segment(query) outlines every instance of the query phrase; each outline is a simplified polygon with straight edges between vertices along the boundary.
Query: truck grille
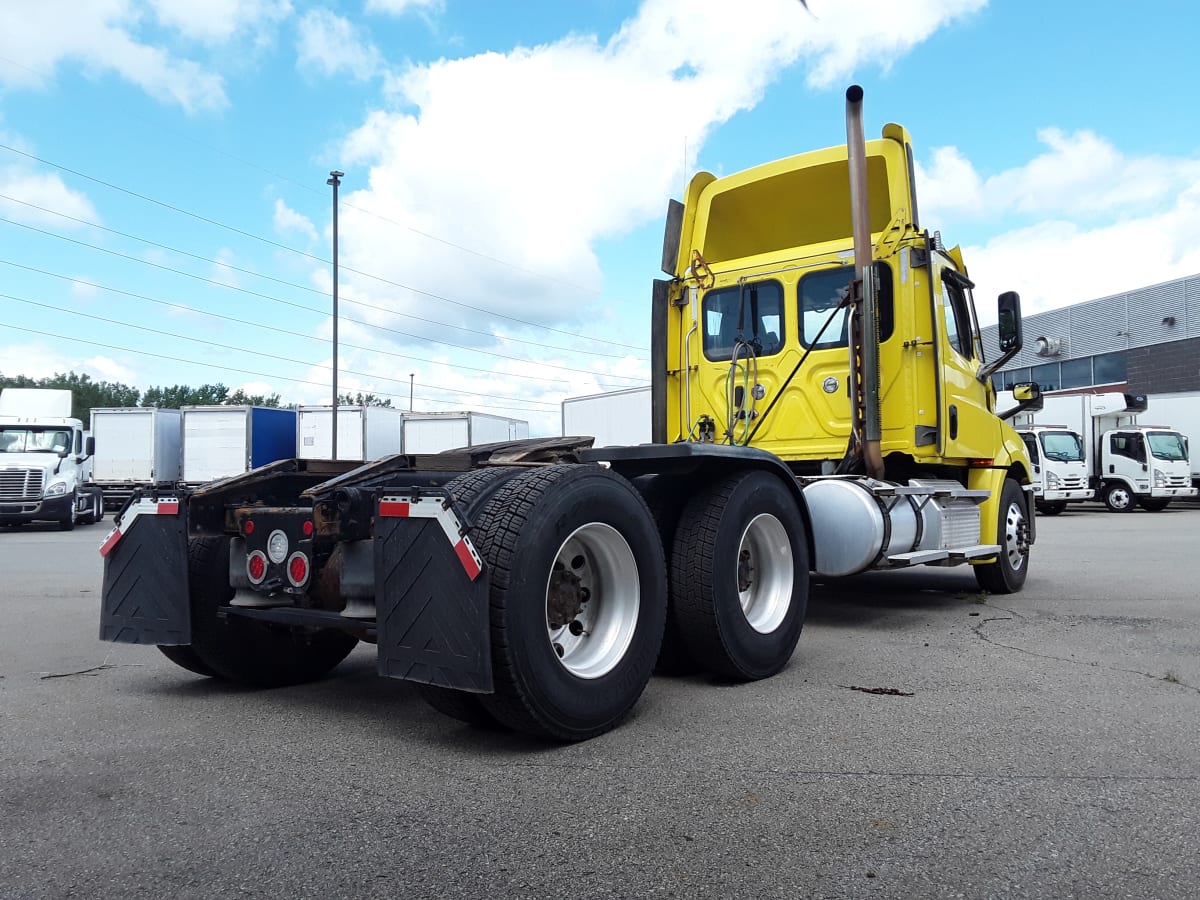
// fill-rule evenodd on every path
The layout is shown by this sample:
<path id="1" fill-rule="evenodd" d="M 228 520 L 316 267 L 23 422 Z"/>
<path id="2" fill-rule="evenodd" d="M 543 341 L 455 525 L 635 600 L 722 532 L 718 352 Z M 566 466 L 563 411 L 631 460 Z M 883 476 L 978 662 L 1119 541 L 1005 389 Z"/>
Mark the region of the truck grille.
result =
<path id="1" fill-rule="evenodd" d="M 42 498 L 44 470 L 39 468 L 6 468 L 0 470 L 0 501 L 38 500 Z"/>
<path id="2" fill-rule="evenodd" d="M 1085 488 L 1084 477 L 1077 475 L 1067 476 L 1061 478 L 1060 483 L 1061 488 L 1069 490 Z"/>
<path id="3" fill-rule="evenodd" d="M 1171 476 L 1167 478 L 1167 486 L 1175 488 L 1184 488 L 1191 487 L 1191 477 L 1186 475 L 1184 476 Z"/>

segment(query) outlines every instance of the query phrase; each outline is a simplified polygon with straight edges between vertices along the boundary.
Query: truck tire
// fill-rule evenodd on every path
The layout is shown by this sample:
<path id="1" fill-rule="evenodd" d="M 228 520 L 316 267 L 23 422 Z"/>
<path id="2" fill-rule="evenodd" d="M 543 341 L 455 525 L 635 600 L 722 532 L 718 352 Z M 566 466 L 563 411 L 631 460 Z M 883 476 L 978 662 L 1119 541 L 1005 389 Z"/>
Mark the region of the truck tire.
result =
<path id="1" fill-rule="evenodd" d="M 637 477 L 634 482 L 646 502 L 657 527 L 665 554 L 668 573 L 671 566 L 671 556 L 675 533 L 683 507 L 688 498 L 679 479 L 661 475 L 650 475 Z M 695 661 L 687 647 L 679 627 L 675 610 L 668 596 L 668 606 L 663 638 L 654 670 L 661 674 L 678 676 L 693 674 L 701 670 L 701 666 Z"/>
<path id="2" fill-rule="evenodd" d="M 1043 515 L 1054 516 L 1061 514 L 1067 507 L 1067 501 L 1057 501 L 1055 502 L 1044 503 L 1036 506 L 1036 512 Z"/>
<path id="3" fill-rule="evenodd" d="M 197 660 L 221 679 L 258 687 L 270 687 L 302 683 L 320 678 L 341 662 L 357 644 L 357 638 L 334 629 L 302 630 L 234 616 L 218 618 L 218 607 L 228 604 L 233 595 L 228 579 L 229 538 L 225 537 L 202 537 L 189 540 L 189 586 L 192 626 L 192 650 Z M 166 654 L 184 668 L 192 668 L 179 660 L 190 658 L 190 654 Z"/>
<path id="4" fill-rule="evenodd" d="M 1124 482 L 1114 481 L 1106 484 L 1103 489 L 1103 500 L 1109 511 L 1122 513 L 1132 511 L 1137 504 L 1133 493 Z"/>
<path id="5" fill-rule="evenodd" d="M 76 526 L 77 521 L 76 512 L 77 497 L 74 491 L 72 491 L 68 512 L 65 515 L 58 523 L 59 529 L 63 531 L 72 531 Z"/>
<path id="6" fill-rule="evenodd" d="M 1029 557 L 1027 510 L 1024 492 L 1014 479 L 1006 478 L 1001 491 L 996 532 L 1001 551 L 994 562 L 974 566 L 975 577 L 980 588 L 992 594 L 1005 594 L 1017 592 L 1021 589 L 1027 577 Z"/>
<path id="7" fill-rule="evenodd" d="M 779 672 L 792 657 L 804 623 L 809 589 L 809 565 L 807 529 L 798 505 L 778 477 L 768 472 L 750 471 L 727 476 L 691 499 L 683 510 L 673 546 L 670 585 L 671 602 L 684 639 L 693 657 L 715 674 L 738 680 L 757 680 Z"/>
<path id="8" fill-rule="evenodd" d="M 184 669 L 206 677 L 219 677 L 217 672 L 201 660 L 192 647 L 188 646 L 164 645 L 158 645 L 158 648 L 167 659 Z"/>
<path id="9" fill-rule="evenodd" d="M 1138 501 L 1142 509 L 1152 512 L 1158 512 L 1167 508 L 1170 503 L 1170 498 L 1143 498 Z"/>
<path id="10" fill-rule="evenodd" d="M 494 693 L 480 697 L 485 707 L 498 721 L 522 733 L 563 741 L 579 741 L 604 733 L 620 722 L 639 699 L 651 675 L 661 641 L 666 613 L 665 564 L 657 530 L 645 502 L 629 482 L 607 469 L 592 465 L 557 465 L 529 471 L 509 481 L 488 503 L 480 517 L 477 547 L 488 565 Z"/>
<path id="11" fill-rule="evenodd" d="M 485 707 L 477 694 L 421 683 L 414 683 L 418 695 L 433 709 L 454 719 L 479 728 L 498 729 L 504 727 Z M 478 469 L 456 478 L 447 484 L 447 489 L 462 509 L 473 521 L 477 518 L 481 507 L 502 485 L 515 476 L 529 470 L 520 467 L 492 467 Z"/>

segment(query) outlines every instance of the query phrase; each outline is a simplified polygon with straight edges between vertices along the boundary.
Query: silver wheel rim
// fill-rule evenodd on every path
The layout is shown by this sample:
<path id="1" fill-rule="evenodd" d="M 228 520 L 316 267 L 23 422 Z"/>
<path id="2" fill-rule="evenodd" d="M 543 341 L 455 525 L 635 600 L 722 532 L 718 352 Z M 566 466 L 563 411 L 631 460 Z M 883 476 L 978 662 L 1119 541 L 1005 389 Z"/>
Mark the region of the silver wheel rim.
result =
<path id="1" fill-rule="evenodd" d="M 1127 490 L 1123 486 L 1112 490 L 1109 494 L 1111 505 L 1115 508 L 1123 510 L 1129 506 L 1131 502 L 1131 498 Z"/>
<path id="2" fill-rule="evenodd" d="M 601 677 L 616 667 L 628 650 L 635 633 L 640 605 L 640 589 L 637 562 L 627 541 L 615 528 L 603 523 L 590 523 L 575 530 L 560 546 L 547 581 L 545 612 L 549 642 L 561 665 L 574 676 L 589 679 Z"/>
<path id="3" fill-rule="evenodd" d="M 786 530 L 781 522 L 772 514 L 760 514 L 751 521 L 743 533 L 739 546 L 736 575 L 741 609 L 748 623 L 757 633 L 768 634 L 777 629 L 784 620 L 791 605 L 795 573 L 790 541 Z"/>
<path id="4" fill-rule="evenodd" d="M 1024 516 L 1019 504 L 1014 502 L 1009 505 L 1005 519 L 1005 552 L 1012 570 L 1017 572 L 1023 565 L 1026 558 L 1026 549 L 1023 532 L 1024 526 Z"/>

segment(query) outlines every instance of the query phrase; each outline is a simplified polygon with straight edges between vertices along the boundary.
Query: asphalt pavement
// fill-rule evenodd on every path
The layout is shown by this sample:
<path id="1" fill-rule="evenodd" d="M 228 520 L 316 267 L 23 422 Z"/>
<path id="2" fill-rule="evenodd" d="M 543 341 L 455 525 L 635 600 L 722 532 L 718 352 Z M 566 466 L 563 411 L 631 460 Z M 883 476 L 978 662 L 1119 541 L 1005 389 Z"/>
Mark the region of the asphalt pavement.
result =
<path id="1" fill-rule="evenodd" d="M 65 532 L 44 528 L 0 529 L 0 898 L 129 897 L 218 898 L 634 898 L 1195 898 L 1200 872 L 1200 504 L 1154 513 L 1111 514 L 1091 505 L 1038 521 L 1039 537 L 1025 591 L 1004 598 L 982 595 L 968 569 L 917 569 L 816 583 L 797 655 L 780 676 L 754 684 L 726 684 L 707 677 L 654 678 L 630 719 L 608 735 L 574 746 L 551 745 L 458 724 L 428 709 L 409 685 L 376 677 L 372 646 L 361 646 L 329 677 L 315 684 L 262 692 L 231 687 L 179 670 L 153 648 L 101 643 L 97 638 L 101 561 L 96 549 L 112 521 Z"/>

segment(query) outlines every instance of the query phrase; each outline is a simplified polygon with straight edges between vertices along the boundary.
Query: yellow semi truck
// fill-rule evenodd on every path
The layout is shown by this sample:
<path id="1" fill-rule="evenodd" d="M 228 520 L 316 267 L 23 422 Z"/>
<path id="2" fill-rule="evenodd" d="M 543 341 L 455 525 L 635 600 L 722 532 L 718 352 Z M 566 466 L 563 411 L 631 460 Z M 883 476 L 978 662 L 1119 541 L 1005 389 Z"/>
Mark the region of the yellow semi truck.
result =
<path id="1" fill-rule="evenodd" d="M 402 455 L 367 464 L 292 459 L 192 490 L 141 493 L 130 500 L 105 543 L 101 638 L 156 645 L 175 663 L 201 675 L 260 685 L 302 682 L 330 672 L 360 640 L 376 644 L 380 675 L 410 680 L 433 707 L 458 719 L 570 742 L 613 728 L 637 701 L 653 670 L 704 669 L 739 681 L 769 677 L 790 661 L 804 622 L 811 574 L 834 576 L 915 565 L 972 565 L 982 589 L 1001 594 L 1022 588 L 1034 539 L 1029 462 L 1022 441 L 997 413 L 989 377 L 1022 346 L 1019 297 L 1007 292 L 998 301 L 1002 356 L 985 362 L 963 257 L 918 224 L 910 137 L 901 126 L 887 125 L 880 140 L 863 140 L 860 88 L 847 91 L 847 145 L 791 157 L 725 177 L 699 173 L 667 214 L 662 278 L 652 289 L 652 444 L 597 448 L 579 437 L 516 441 L 432 455 Z M 1035 385 L 1014 392 L 1020 402 L 1036 402 Z"/>

